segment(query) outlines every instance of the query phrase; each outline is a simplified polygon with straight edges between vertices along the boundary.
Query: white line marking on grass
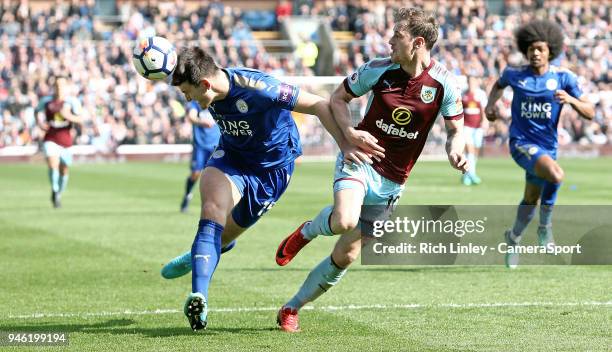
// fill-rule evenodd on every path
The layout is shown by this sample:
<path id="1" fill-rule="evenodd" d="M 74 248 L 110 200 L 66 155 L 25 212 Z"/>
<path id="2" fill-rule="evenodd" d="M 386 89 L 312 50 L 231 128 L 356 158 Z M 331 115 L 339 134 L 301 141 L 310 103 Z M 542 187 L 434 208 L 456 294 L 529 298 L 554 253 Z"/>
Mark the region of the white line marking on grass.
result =
<path id="1" fill-rule="evenodd" d="M 383 304 L 365 305 L 318 306 L 305 306 L 302 310 L 329 311 L 360 310 L 377 309 L 381 310 L 390 309 L 401 309 L 405 310 L 416 309 L 460 309 L 483 308 L 528 307 L 568 307 L 591 306 L 612 306 L 612 301 L 606 301 L 602 302 L 594 301 L 588 301 L 584 302 L 508 302 L 486 303 L 471 303 L 457 304 L 453 303 L 439 304 L 403 304 L 387 305 Z M 110 312 L 101 311 L 97 312 L 65 313 L 37 313 L 21 315 L 9 315 L 8 319 L 62 318 L 67 317 L 95 317 L 118 316 L 131 316 L 150 315 L 173 314 L 182 312 L 181 310 L 175 309 L 157 309 L 155 310 L 134 311 L 129 310 Z M 211 308 L 210 312 L 230 313 L 241 312 L 277 311 L 280 307 L 227 307 L 225 308 Z"/>

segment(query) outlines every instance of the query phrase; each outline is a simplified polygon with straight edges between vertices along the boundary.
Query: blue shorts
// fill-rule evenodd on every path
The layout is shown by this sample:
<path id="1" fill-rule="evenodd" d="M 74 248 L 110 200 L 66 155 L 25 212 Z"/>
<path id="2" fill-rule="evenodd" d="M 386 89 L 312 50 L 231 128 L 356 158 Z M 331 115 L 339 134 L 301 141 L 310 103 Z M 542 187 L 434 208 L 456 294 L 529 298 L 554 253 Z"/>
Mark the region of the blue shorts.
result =
<path id="1" fill-rule="evenodd" d="M 194 145 L 191 159 L 190 168 L 192 173 L 194 172 L 203 170 L 215 149 L 214 146 L 212 149 L 206 148 L 196 148 Z"/>
<path id="2" fill-rule="evenodd" d="M 334 193 L 344 189 L 362 189 L 364 193 L 363 205 L 361 215 L 360 220 L 372 221 L 390 215 L 398 201 L 404 189 L 404 185 L 396 183 L 384 177 L 374 170 L 370 164 L 364 164 L 360 165 L 343 163 L 344 156 L 341 152 L 337 158 L 335 169 L 334 182 Z M 364 214 L 363 209 L 366 209 L 372 213 Z"/>
<path id="3" fill-rule="evenodd" d="M 555 161 L 557 157 L 557 150 L 548 150 L 543 148 L 536 144 L 525 141 L 515 140 L 510 140 L 510 150 L 512 157 L 516 163 L 526 171 L 526 181 L 536 185 L 543 186 L 546 181 L 542 178 L 535 176 L 535 164 L 539 158 L 545 155 L 549 155 Z"/>
<path id="4" fill-rule="evenodd" d="M 217 168 L 227 175 L 237 188 L 242 196 L 240 200 L 232 210 L 232 216 L 237 225 L 244 228 L 248 228 L 258 221 L 263 214 L 272 208 L 287 188 L 292 174 L 294 170 L 294 161 L 280 168 L 255 172 L 237 167 L 227 155 L 224 150 L 217 149 L 213 154 L 206 166 Z"/>
<path id="5" fill-rule="evenodd" d="M 43 144 L 43 152 L 46 157 L 59 157 L 60 163 L 65 164 L 63 165 L 70 166 L 72 163 L 72 153 L 70 149 L 59 145 L 54 142 L 50 141 L 45 141 Z"/>

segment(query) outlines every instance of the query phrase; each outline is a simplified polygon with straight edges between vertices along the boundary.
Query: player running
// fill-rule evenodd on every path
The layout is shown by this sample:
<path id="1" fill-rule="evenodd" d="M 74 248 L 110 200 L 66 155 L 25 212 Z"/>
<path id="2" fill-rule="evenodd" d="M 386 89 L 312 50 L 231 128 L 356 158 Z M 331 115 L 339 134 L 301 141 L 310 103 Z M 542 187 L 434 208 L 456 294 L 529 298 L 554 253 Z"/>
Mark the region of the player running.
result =
<path id="1" fill-rule="evenodd" d="M 469 167 L 464 156 L 463 123 L 463 111 L 460 93 L 453 76 L 445 67 L 431 58 L 430 52 L 438 37 L 438 25 L 434 17 L 417 8 L 401 8 L 396 14 L 394 32 L 390 42 L 392 52 L 390 58 L 372 60 L 359 68 L 336 89 L 331 98 L 332 112 L 347 140 L 354 141 L 356 132 L 365 131 L 371 133 L 385 150 L 385 158 L 366 165 L 353 165 L 343 160 L 342 153 L 337 159 L 334 180 L 334 205 L 326 207 L 312 220 L 304 223 L 281 243 L 276 254 L 276 260 L 279 265 L 287 265 L 302 248 L 319 235 L 329 236 L 342 233 L 331 254 L 312 270 L 299 290 L 278 312 L 277 321 L 281 329 L 288 332 L 299 332 L 298 311 L 307 303 L 313 301 L 339 282 L 349 266 L 358 256 L 361 250 L 360 222 L 368 222 L 390 214 L 393 205 L 398 201 L 407 178 L 425 144 L 429 131 L 439 114 L 443 115 L 448 136 L 446 147 L 449 162 L 453 168 L 466 172 Z M 363 119 L 355 129 L 351 126 L 348 102 L 371 91 L 368 109 Z M 387 214 L 375 214 L 378 207 L 371 213 L 361 212 L 362 205 L 383 205 Z"/>
<path id="2" fill-rule="evenodd" d="M 345 140 L 334 120 L 327 102 L 321 97 L 302 91 L 297 87 L 286 84 L 260 71 L 240 68 L 220 68 L 214 63 L 213 58 L 200 48 L 192 47 L 181 51 L 178 56 L 178 62 L 172 78 L 172 85 L 178 86 L 188 101 L 195 100 L 201 107 L 210 111 L 222 131 L 219 146 L 205 167 L 200 180 L 201 212 L 198 228 L 191 251 L 174 259 L 162 270 L 162 275 L 169 278 L 183 275 L 192 268 L 192 291 L 184 304 L 184 312 L 192 329 L 199 330 L 207 326 L 208 290 L 211 279 L 219 261 L 222 247 L 227 246 L 272 207 L 286 189 L 294 169 L 294 160 L 302 153 L 297 127 L 291 116 L 291 110 L 318 116 L 325 128 L 329 131 L 349 160 L 356 162 L 372 162 L 368 154 L 382 154 L 382 150 L 371 135 L 364 133 L 358 143 L 367 153 L 359 151 Z"/>
<path id="3" fill-rule="evenodd" d="M 193 187 L 199 178 L 204 167 L 217 146 L 220 136 L 220 131 L 209 111 L 201 108 L 197 102 L 190 102 L 188 106 L 186 118 L 192 123 L 192 154 L 190 166 L 191 172 L 186 181 L 185 192 L 181 204 L 180 209 L 183 213 L 187 212 L 189 204 L 193 196 L 192 191 Z"/>
<path id="4" fill-rule="evenodd" d="M 543 20 L 535 20 L 520 27 L 515 34 L 518 47 L 530 64 L 519 67 L 507 67 L 491 89 L 485 112 L 488 120 L 493 121 L 497 118 L 495 104 L 501 96 L 505 87 L 510 86 L 514 93 L 511 107 L 510 152 L 516 163 L 526 171 L 524 195 L 519 207 L 514 225 L 504 234 L 508 245 L 517 245 L 520 241 L 524 230 L 534 216 L 536 204 L 540 201 L 540 222 L 537 232 L 540 245 L 554 244 L 551 218 L 557 194 L 564 176 L 564 172 L 557 162 L 557 127 L 561 110 L 564 104 L 570 104 L 583 118 L 590 119 L 594 118 L 594 107 L 583 94 L 578 85 L 576 75 L 567 69 L 551 65 L 549 61 L 559 57 L 563 44 L 563 35 L 560 28 L 554 23 Z M 518 264 L 518 254 L 507 254 L 506 265 L 512 269 Z"/>
<path id="5" fill-rule="evenodd" d="M 484 133 L 487 127 L 487 121 L 485 118 L 484 109 L 487 97 L 485 92 L 479 88 L 478 78 L 469 75 L 468 80 L 468 88 L 462 99 L 464 110 L 464 131 L 466 148 L 465 153 L 469 166 L 468 172 L 463 175 L 461 179 L 462 183 L 467 186 L 480 184 L 481 180 L 476 173 L 476 165 L 483 139 Z"/>
<path id="6" fill-rule="evenodd" d="M 43 150 L 48 167 L 48 174 L 51 185 L 51 201 L 54 208 L 61 208 L 61 196 L 67 187 L 69 175 L 69 167 L 72 163 L 72 155 L 70 148 L 73 143 L 73 137 L 71 133 L 72 127 L 76 124 L 82 124 L 82 119 L 78 115 L 80 112 L 80 105 L 76 98 L 67 95 L 68 83 L 66 77 L 60 76 L 56 76 L 54 84 L 54 95 L 43 97 L 40 101 L 36 110 L 37 112 L 44 111 L 44 120 L 39 121 L 42 129 L 46 132 L 44 137 Z"/>

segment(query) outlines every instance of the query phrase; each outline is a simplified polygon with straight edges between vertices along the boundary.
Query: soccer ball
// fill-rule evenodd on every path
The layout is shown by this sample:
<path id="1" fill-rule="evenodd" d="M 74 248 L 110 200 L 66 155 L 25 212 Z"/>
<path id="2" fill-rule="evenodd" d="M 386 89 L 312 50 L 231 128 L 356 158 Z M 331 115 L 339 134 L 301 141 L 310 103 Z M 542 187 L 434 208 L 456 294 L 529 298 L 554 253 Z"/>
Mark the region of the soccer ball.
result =
<path id="1" fill-rule="evenodd" d="M 157 36 L 140 39 L 133 51 L 133 63 L 136 70 L 141 76 L 150 80 L 164 80 L 171 74 L 175 67 L 177 62 L 177 54 L 175 48 L 167 39 Z"/>

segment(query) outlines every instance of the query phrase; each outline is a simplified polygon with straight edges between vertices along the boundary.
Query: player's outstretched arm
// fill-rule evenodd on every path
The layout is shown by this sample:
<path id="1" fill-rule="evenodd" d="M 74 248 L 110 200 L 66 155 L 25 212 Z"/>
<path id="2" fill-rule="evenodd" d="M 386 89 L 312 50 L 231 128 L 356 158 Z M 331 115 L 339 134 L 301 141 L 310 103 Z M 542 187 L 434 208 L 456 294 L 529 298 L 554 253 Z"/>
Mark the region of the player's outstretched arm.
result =
<path id="1" fill-rule="evenodd" d="M 449 161 L 452 167 L 463 172 L 464 173 L 468 171 L 469 166 L 466 158 L 463 153 L 465 147 L 465 143 L 463 133 L 463 118 L 458 120 L 445 120 L 445 126 L 447 134 L 446 149 Z"/>
<path id="2" fill-rule="evenodd" d="M 497 113 L 495 105 L 501 97 L 503 93 L 504 87 L 501 86 L 497 80 L 493 85 L 489 93 L 488 102 L 485 108 L 485 115 L 488 121 L 495 121 L 497 118 Z"/>
<path id="3" fill-rule="evenodd" d="M 317 95 L 309 93 L 301 89 L 294 110 L 298 112 L 317 116 L 325 128 L 332 136 L 336 142 L 340 147 L 344 146 L 347 142 L 340 130 L 338 126 L 333 119 L 329 106 L 329 105 L 325 99 Z"/>
<path id="4" fill-rule="evenodd" d="M 330 107 L 329 102 L 320 96 L 309 93 L 301 89 L 294 111 L 317 116 L 325 128 L 332 136 L 343 153 L 346 159 L 359 164 L 363 162 L 370 163 L 372 162 L 368 155 L 360 151 L 356 146 L 349 143 L 340 129 L 333 117 Z"/>
<path id="5" fill-rule="evenodd" d="M 214 119 L 210 118 L 203 118 L 201 119 L 199 118 L 197 109 L 189 109 L 188 113 L 187 114 L 187 119 L 193 124 L 200 127 L 209 128 L 214 127 L 215 123 Z"/>
<path id="6" fill-rule="evenodd" d="M 577 112 L 583 117 L 589 120 L 593 119 L 595 115 L 595 111 L 594 106 L 588 99 L 585 95 L 581 96 L 580 98 L 576 98 L 572 96 L 564 90 L 556 90 L 555 93 L 555 98 L 559 100 L 560 103 L 565 104 L 570 104 L 576 112 Z"/>
<path id="7" fill-rule="evenodd" d="M 83 118 L 73 113 L 71 107 L 66 105 L 61 109 L 60 114 L 67 120 L 73 123 L 80 124 L 84 123 L 83 122 Z"/>
<path id="8" fill-rule="evenodd" d="M 368 132 L 355 129 L 352 124 L 348 104 L 354 97 L 348 92 L 346 90 L 343 84 L 340 84 L 333 93 L 330 99 L 330 104 L 335 122 L 337 123 L 346 138 L 348 142 L 358 147 L 372 157 L 379 160 L 384 157 L 384 148 L 377 144 L 378 140 Z"/>

